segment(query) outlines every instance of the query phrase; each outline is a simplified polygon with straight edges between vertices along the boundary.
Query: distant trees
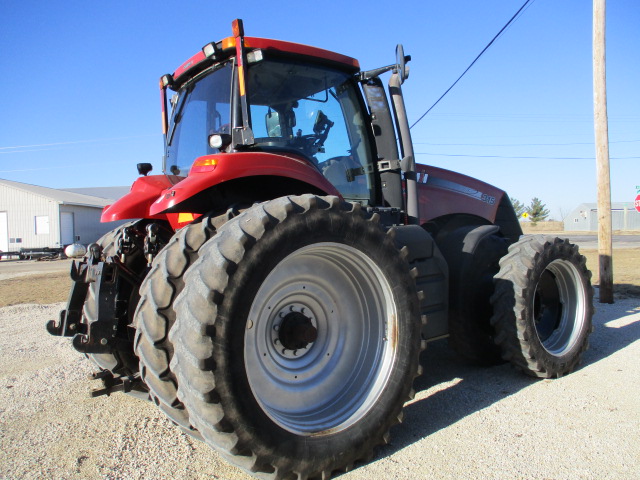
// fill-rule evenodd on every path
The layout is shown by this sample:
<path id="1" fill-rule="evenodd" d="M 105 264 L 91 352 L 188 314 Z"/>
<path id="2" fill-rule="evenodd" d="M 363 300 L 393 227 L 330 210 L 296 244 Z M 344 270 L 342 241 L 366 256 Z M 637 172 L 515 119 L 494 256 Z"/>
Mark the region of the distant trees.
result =
<path id="1" fill-rule="evenodd" d="M 550 212 L 542 201 L 535 196 L 531 201 L 530 205 L 526 206 L 515 198 L 512 199 L 512 205 L 518 218 L 528 218 L 532 223 L 534 225 L 541 221 L 545 221 L 549 217 Z"/>
<path id="2" fill-rule="evenodd" d="M 546 207 L 546 206 L 541 200 L 535 197 L 531 201 L 530 205 L 526 210 L 533 225 L 537 224 L 537 222 L 546 220 L 549 215 L 550 211 Z"/>
<path id="3" fill-rule="evenodd" d="M 518 200 L 514 198 L 512 200 L 512 204 L 515 211 L 517 217 L 520 218 L 526 210 L 526 207 Z"/>

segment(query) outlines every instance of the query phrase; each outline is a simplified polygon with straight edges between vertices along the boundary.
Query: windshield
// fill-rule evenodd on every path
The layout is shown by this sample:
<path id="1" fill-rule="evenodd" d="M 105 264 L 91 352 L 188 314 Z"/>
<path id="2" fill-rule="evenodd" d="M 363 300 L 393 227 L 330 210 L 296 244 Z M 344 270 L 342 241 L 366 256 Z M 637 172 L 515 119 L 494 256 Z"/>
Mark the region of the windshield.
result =
<path id="1" fill-rule="evenodd" d="M 365 122 L 361 112 L 355 85 L 350 74 L 341 71 L 307 63 L 266 59 L 249 66 L 247 78 L 247 92 L 256 147 L 265 151 L 288 151 L 304 156 L 317 166 L 322 173 L 341 193 L 348 200 L 365 203 L 373 197 L 373 171 Z"/>
<path id="2" fill-rule="evenodd" d="M 171 118 L 167 141 L 165 168 L 165 174 L 186 176 L 194 160 L 200 156 L 217 153 L 217 149 L 210 148 L 208 140 L 210 134 L 217 133 L 230 133 L 229 125 L 232 69 L 230 62 L 222 65 L 218 65 L 204 72 L 181 88 L 170 100 Z"/>

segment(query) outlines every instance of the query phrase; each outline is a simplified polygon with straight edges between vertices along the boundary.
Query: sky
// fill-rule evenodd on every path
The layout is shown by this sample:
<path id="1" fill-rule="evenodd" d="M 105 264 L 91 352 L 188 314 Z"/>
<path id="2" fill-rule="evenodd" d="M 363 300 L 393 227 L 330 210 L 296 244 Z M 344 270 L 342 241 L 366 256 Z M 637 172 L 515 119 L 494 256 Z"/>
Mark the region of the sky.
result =
<path id="1" fill-rule="evenodd" d="M 129 185 L 137 178 L 136 163 L 149 161 L 160 174 L 163 149 L 158 88 L 159 76 L 173 71 L 206 44 L 231 35 L 231 20 L 243 18 L 246 36 L 273 38 L 317 46 L 357 58 L 364 70 L 394 63 L 397 42 L 411 58 L 409 78 L 402 86 L 410 122 L 417 120 L 455 80 L 519 8 L 525 0 L 471 0 L 388 2 L 378 1 L 267 2 L 250 0 L 229 2 L 191 0 L 185 2 L 113 0 L 109 2 L 0 0 L 0 86 L 4 96 L 0 104 L 0 178 L 55 188 Z M 537 196 L 551 209 L 551 217 L 559 220 L 582 202 L 596 202 L 596 172 L 593 124 L 592 50 L 592 2 L 585 0 L 535 0 L 449 93 L 412 131 L 417 162 L 455 170 L 495 185 L 526 205 Z M 607 80 L 612 200 L 616 202 L 633 202 L 640 184 L 640 3 L 636 0 L 607 1 Z"/>

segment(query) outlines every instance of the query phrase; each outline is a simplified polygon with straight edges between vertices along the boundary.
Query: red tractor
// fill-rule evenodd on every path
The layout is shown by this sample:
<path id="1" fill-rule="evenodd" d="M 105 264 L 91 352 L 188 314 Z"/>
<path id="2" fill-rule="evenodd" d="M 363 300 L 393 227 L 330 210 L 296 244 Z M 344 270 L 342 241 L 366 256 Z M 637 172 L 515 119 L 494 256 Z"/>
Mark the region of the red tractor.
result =
<path id="1" fill-rule="evenodd" d="M 300 44 L 244 36 L 242 22 L 235 20 L 232 36 L 208 45 L 160 82 L 165 140 L 164 175 L 148 176 L 151 164 L 138 164 L 140 176 L 127 195 L 103 210 L 102 221 L 134 219 L 101 238 L 72 269 L 74 285 L 59 321 L 48 322 L 49 333 L 73 337 L 73 346 L 97 363 L 103 384 L 93 395 L 122 391 L 152 399 L 172 421 L 260 479 L 326 478 L 372 456 L 375 447 L 388 441 L 390 427 L 401 421 L 403 404 L 413 396 L 412 383 L 421 372 L 419 356 L 428 341 L 446 337 L 459 353 L 475 363 L 493 364 L 507 359 L 526 374 L 547 378 L 568 374 L 578 365 L 592 329 L 592 288 L 584 257 L 565 239 L 523 235 L 507 193 L 473 178 L 432 166 L 416 165 L 401 88 L 410 58 L 398 47 L 396 64 L 362 72 L 356 59 Z M 392 71 L 389 83 L 390 106 L 379 75 Z"/>

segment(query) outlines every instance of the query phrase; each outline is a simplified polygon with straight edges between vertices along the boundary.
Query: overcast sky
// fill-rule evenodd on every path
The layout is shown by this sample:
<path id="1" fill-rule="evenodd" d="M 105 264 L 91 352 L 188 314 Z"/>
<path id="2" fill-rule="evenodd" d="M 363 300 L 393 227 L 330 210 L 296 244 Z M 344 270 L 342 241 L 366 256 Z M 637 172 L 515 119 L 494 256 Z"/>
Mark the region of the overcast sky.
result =
<path id="1" fill-rule="evenodd" d="M 410 121 L 415 121 L 451 84 L 517 10 L 525 0 L 466 0 L 405 2 L 371 1 L 272 2 L 166 1 L 54 2 L 0 0 L 0 83 L 4 97 L 0 103 L 0 178 L 56 188 L 127 185 L 137 178 L 135 163 L 152 162 L 156 174 L 161 170 L 162 142 L 157 81 L 162 74 L 171 72 L 208 42 L 230 36 L 231 20 L 243 17 L 247 36 L 275 38 L 313 45 L 358 58 L 364 70 L 392 63 L 397 42 L 412 56 L 410 77 L 403 87 Z M 592 90 L 592 3 L 587 0 L 535 0 L 434 110 L 412 130 L 418 162 L 456 170 L 496 185 L 527 205 L 535 195 L 543 200 L 557 219 L 582 202 L 596 202 Z M 636 0 L 607 1 L 607 61 L 612 201 L 633 201 L 640 182 L 640 2 Z"/>

